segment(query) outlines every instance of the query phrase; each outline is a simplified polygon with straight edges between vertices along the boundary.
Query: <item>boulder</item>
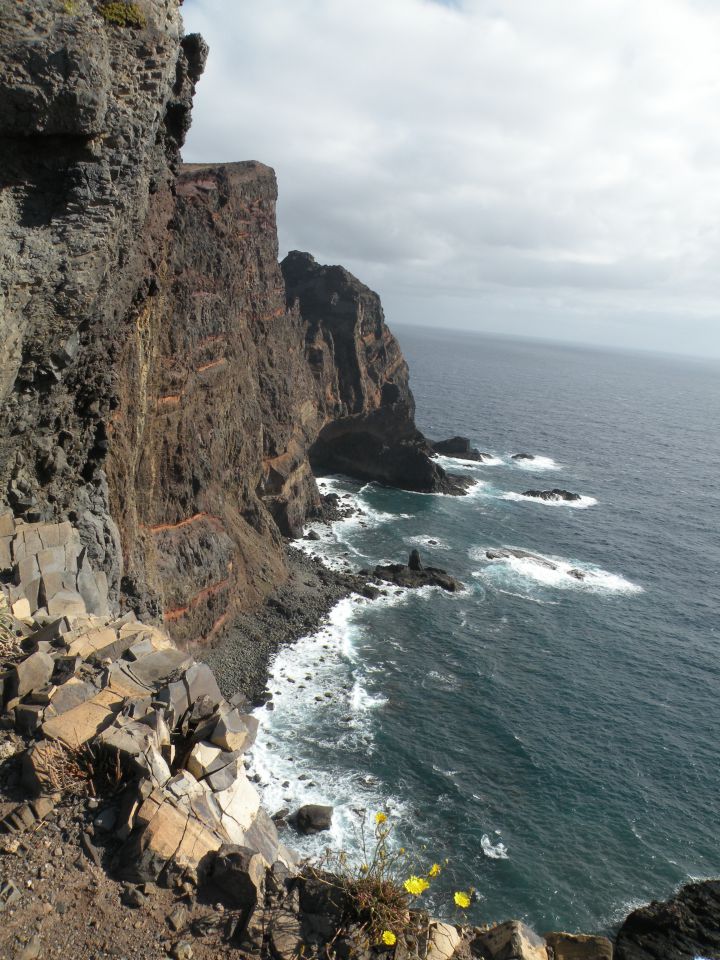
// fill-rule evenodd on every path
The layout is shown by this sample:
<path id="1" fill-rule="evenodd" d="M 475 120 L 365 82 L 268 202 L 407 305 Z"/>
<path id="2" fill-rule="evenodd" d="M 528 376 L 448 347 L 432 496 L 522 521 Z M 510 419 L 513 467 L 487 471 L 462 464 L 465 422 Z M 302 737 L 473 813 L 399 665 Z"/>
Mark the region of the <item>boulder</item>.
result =
<path id="1" fill-rule="evenodd" d="M 470 944 L 471 953 L 482 960 L 550 960 L 545 941 L 526 925 L 520 921 L 507 921 L 492 928 L 488 931 L 477 936 Z"/>
<path id="2" fill-rule="evenodd" d="M 450 924 L 438 921 L 431 924 L 428 934 L 428 940 L 426 956 L 426 960 L 450 960 L 461 941 L 461 937 L 456 927 Z"/>
<path id="3" fill-rule="evenodd" d="M 61 715 L 45 721 L 42 728 L 46 738 L 59 740 L 72 748 L 77 748 L 85 744 L 113 722 L 122 705 L 122 698 L 104 689 L 91 699 L 67 711 Z"/>
<path id="4" fill-rule="evenodd" d="M 56 618 L 64 616 L 71 617 L 79 616 L 86 613 L 86 607 L 83 598 L 77 591 L 64 589 L 59 591 L 47 601 L 46 606 L 49 616 Z"/>
<path id="5" fill-rule="evenodd" d="M 552 570 L 557 570 L 557 564 L 543 557 L 521 549 L 503 548 L 493 548 L 486 550 L 486 558 L 492 560 L 500 560 L 513 558 L 530 560 L 542 566 Z"/>
<path id="6" fill-rule="evenodd" d="M 252 911 L 264 898 L 266 875 L 269 865 L 262 855 L 245 846 L 234 844 L 224 844 L 217 850 L 208 872 L 207 884 L 212 890 L 213 898 L 230 908 Z"/>
<path id="7" fill-rule="evenodd" d="M 554 953 L 554 960 L 613 960 L 613 947 L 611 941 L 604 937 L 575 934 L 563 932 L 553 932 L 543 935 L 548 946 Z"/>
<path id="8" fill-rule="evenodd" d="M 34 690 L 38 690 L 46 686 L 49 682 L 54 670 L 54 659 L 46 653 L 38 651 L 32 654 L 23 661 L 15 666 L 14 671 L 13 695 L 21 699 Z"/>
<path id="9" fill-rule="evenodd" d="M 518 461 L 531 461 L 535 459 L 535 455 L 532 455 L 528 453 L 518 453 L 513 455 L 512 454 L 512 459 Z"/>
<path id="10" fill-rule="evenodd" d="M 199 781 L 209 772 L 211 764 L 216 760 L 223 755 L 223 749 L 206 741 L 200 741 L 193 746 L 186 762 L 186 769 L 190 771 Z"/>
<path id="11" fill-rule="evenodd" d="M 313 834 L 330 829 L 332 821 L 333 811 L 333 806 L 314 804 L 301 806 L 293 816 L 290 821 L 295 828 L 302 834 Z"/>
<path id="12" fill-rule="evenodd" d="M 228 788 L 213 794 L 222 812 L 222 826 L 231 842 L 243 844 L 245 840 L 245 832 L 251 825 L 257 814 L 260 804 L 259 796 L 257 792 L 247 779 L 243 770 L 239 770 L 234 781 Z"/>
<path id="13" fill-rule="evenodd" d="M 258 719 L 250 715 L 241 715 L 238 710 L 233 710 L 220 717 L 210 738 L 211 742 L 226 751 L 247 751 L 254 743 L 259 725 Z"/>
<path id="14" fill-rule="evenodd" d="M 655 901 L 631 913 L 623 923 L 617 935 L 615 945 L 615 960 L 693 960 L 697 958 L 720 958 L 720 879 L 685 885 L 677 895 L 664 902 Z"/>
<path id="15" fill-rule="evenodd" d="M 195 662 L 186 670 L 183 680 L 187 687 L 191 705 L 201 698 L 206 698 L 215 705 L 221 704 L 223 698 L 211 668 L 206 664 Z"/>

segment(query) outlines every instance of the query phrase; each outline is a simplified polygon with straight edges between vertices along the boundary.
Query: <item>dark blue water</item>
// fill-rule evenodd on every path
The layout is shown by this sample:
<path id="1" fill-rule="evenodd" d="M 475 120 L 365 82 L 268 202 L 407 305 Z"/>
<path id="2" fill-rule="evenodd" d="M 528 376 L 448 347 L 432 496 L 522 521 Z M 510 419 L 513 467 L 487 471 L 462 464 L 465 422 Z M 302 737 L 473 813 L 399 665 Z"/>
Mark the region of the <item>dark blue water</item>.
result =
<path id="1" fill-rule="evenodd" d="M 607 930 L 636 903 L 667 895 L 687 878 L 720 875 L 720 667 L 717 624 L 720 607 L 720 366 L 687 361 L 400 328 L 397 332 L 411 369 L 419 427 L 433 439 L 463 433 L 500 462 L 467 470 L 479 483 L 467 498 L 425 496 L 332 480 L 329 488 L 354 496 L 366 515 L 323 534 L 322 556 L 355 567 L 403 557 L 418 544 L 425 560 L 444 567 L 468 586 L 459 597 L 430 590 L 337 609 L 328 630 L 281 657 L 276 667 L 277 705 L 259 746 L 287 787 L 270 783 L 267 802 L 326 799 L 337 804 L 335 841 L 351 845 L 352 806 L 386 807 L 405 844 L 430 861 L 450 858 L 433 904 L 441 911 L 451 888 L 474 886 L 481 896 L 472 914 L 477 921 L 522 917 L 539 929 Z M 557 486 L 583 494 L 581 508 L 541 504 L 516 497 L 528 488 Z M 553 559 L 556 571 L 530 561 L 488 561 L 487 547 L 516 547 Z M 522 450 L 542 458 L 524 470 L 509 457 Z M 296 779 L 303 767 L 313 772 L 313 788 Z M 585 573 L 581 582 L 566 574 L 574 567 Z"/>

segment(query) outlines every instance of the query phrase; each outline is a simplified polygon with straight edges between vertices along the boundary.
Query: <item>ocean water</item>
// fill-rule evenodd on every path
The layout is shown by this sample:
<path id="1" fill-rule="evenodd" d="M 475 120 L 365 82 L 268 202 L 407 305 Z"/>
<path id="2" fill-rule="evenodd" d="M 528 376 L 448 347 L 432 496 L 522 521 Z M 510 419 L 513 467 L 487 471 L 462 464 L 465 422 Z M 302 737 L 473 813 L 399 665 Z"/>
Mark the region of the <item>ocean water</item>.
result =
<path id="1" fill-rule="evenodd" d="M 273 810 L 306 802 L 331 802 L 336 808 L 332 832 L 303 842 L 307 854 L 333 844 L 356 850 L 357 809 L 386 810 L 401 842 L 424 863 L 450 860 L 430 895 L 430 906 L 448 916 L 452 889 L 476 888 L 479 897 L 469 913 L 476 922 L 521 917 L 538 929 L 608 931 L 639 903 L 667 896 L 688 879 L 720 875 L 720 430 L 720 364 L 399 328 L 399 339 L 410 365 L 419 427 L 433 439 L 463 433 L 495 459 L 481 466 L 443 459 L 443 465 L 478 481 L 466 498 L 413 494 L 331 477 L 320 482 L 360 506 L 362 515 L 319 530 L 321 542 L 301 542 L 331 564 L 358 569 L 378 562 L 403 560 L 417 546 L 426 563 L 444 567 L 467 586 L 461 593 L 391 591 L 379 601 L 343 600 L 323 630 L 279 654 L 273 671 L 274 711 L 265 713 L 253 764 L 264 780 L 265 801 Z M 522 498 L 525 489 L 557 486 L 582 494 L 579 505 L 547 504 Z M 553 560 L 556 570 L 530 560 L 488 561 L 489 547 L 516 547 Z M 514 462 L 516 451 L 536 454 L 533 463 Z M 583 581 L 567 575 L 573 567 L 585 572 Z"/>

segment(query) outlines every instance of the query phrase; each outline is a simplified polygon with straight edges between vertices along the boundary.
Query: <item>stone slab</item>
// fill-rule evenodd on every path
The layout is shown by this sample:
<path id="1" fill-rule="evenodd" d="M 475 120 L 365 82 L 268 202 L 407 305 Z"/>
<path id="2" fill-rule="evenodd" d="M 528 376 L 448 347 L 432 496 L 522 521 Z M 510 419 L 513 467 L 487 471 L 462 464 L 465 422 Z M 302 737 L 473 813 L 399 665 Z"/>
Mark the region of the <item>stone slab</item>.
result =
<path id="1" fill-rule="evenodd" d="M 81 747 L 113 722 L 115 715 L 122 705 L 122 699 L 108 691 L 102 691 L 93 698 L 44 723 L 43 734 L 50 739 L 56 739 L 75 749 Z"/>
<path id="2" fill-rule="evenodd" d="M 67 590 L 63 590 L 54 595 L 47 603 L 47 608 L 49 616 L 53 617 L 66 616 L 71 617 L 86 613 L 86 609 L 85 604 L 81 596 L 76 592 Z"/>
<path id="3" fill-rule="evenodd" d="M 604 937 L 574 934 L 563 932 L 553 932 L 544 934 L 547 944 L 554 952 L 554 960 L 613 960 L 613 946 L 610 940 Z"/>
<path id="4" fill-rule="evenodd" d="M 181 672 L 191 665 L 193 658 L 189 655 L 173 648 L 169 648 L 155 652 L 135 663 L 129 664 L 127 668 L 132 677 L 148 689 L 156 688 L 177 672 Z"/>
<path id="5" fill-rule="evenodd" d="M 15 526 L 13 512 L 6 512 L 1 514 L 0 515 L 0 537 L 4 538 L 13 536 L 15 532 Z"/>

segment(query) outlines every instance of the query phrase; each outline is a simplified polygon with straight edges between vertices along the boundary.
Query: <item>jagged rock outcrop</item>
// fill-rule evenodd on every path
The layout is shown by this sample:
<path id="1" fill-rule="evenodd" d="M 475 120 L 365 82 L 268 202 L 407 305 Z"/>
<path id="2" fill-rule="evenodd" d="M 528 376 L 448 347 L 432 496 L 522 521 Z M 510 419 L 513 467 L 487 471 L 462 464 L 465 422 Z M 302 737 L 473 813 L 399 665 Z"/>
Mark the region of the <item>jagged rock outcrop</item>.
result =
<path id="1" fill-rule="evenodd" d="M 462 493 L 466 485 L 461 478 L 450 477 L 430 457 L 432 448 L 414 423 L 415 403 L 409 384 L 409 370 L 398 343 L 386 325 L 379 296 L 341 266 L 320 266 L 310 254 L 293 250 L 282 262 L 289 308 L 298 307 L 305 324 L 305 346 L 308 362 L 319 389 L 319 400 L 324 422 L 310 450 L 310 461 L 319 471 L 340 471 L 359 478 L 378 481 L 412 490 Z"/>
<path id="2" fill-rule="evenodd" d="M 431 444 L 433 451 L 437 454 L 475 462 L 482 462 L 491 458 L 490 454 L 480 452 L 477 448 L 473 447 L 469 438 L 460 436 L 455 436 L 444 440 L 436 441 Z"/>
<path id="3" fill-rule="evenodd" d="M 307 515 L 321 506 L 310 463 L 416 489 L 459 490 L 428 456 L 428 446 L 415 427 L 406 363 L 383 318 L 378 297 L 340 268 L 321 268 L 309 257 L 295 256 L 289 291 L 278 263 L 275 174 L 257 163 L 180 166 L 179 150 L 189 124 L 192 95 L 208 50 L 199 36 L 183 36 L 178 0 L 146 0 L 144 25 L 121 26 L 102 15 L 102 3 L 38 3 L 11 5 L 0 42 L 0 145 L 2 196 L 0 203 L 0 333 L 7 348 L 0 359 L 0 496 L 26 521 L 73 521 L 88 569 L 106 577 L 111 611 L 129 608 L 145 618 L 162 619 L 177 640 L 212 640 L 231 627 L 236 613 L 258 605 L 287 575 L 282 536 L 298 534 Z"/>
<path id="4" fill-rule="evenodd" d="M 720 880 L 712 880 L 704 882 L 688 884 L 679 891 L 677 895 L 664 902 L 655 901 L 632 912 L 625 920 L 617 934 L 615 953 L 616 960 L 656 960 L 661 957 L 665 960 L 695 960 L 700 957 L 706 960 L 718 960 L 720 956 Z"/>

